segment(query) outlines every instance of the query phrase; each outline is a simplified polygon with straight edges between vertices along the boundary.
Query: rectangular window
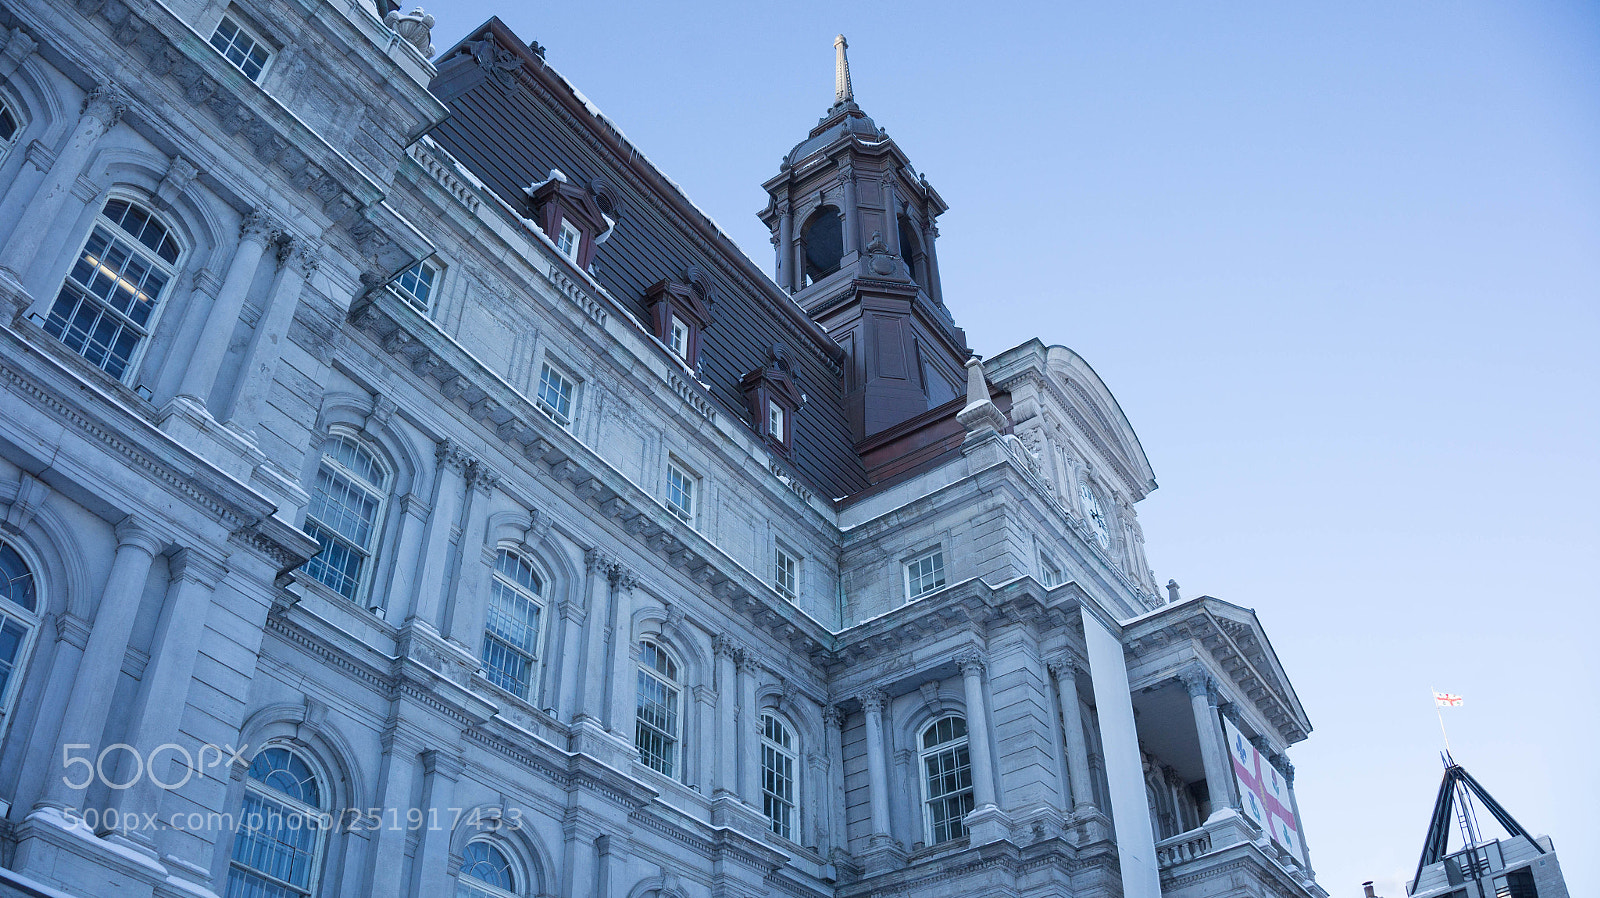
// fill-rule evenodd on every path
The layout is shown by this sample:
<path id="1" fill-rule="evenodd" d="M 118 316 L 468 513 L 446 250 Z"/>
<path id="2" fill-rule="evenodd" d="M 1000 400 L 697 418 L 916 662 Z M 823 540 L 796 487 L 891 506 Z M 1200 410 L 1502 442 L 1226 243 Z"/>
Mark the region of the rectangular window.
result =
<path id="1" fill-rule="evenodd" d="M 781 547 L 776 547 L 774 553 L 774 573 L 773 586 L 779 593 L 791 602 L 795 601 L 798 595 L 799 563 L 795 557 Z"/>
<path id="2" fill-rule="evenodd" d="M 912 561 L 906 565 L 907 591 L 908 599 L 914 599 L 932 592 L 944 586 L 946 581 L 942 551 L 935 550 Z"/>
<path id="3" fill-rule="evenodd" d="M 687 362 L 689 350 L 688 329 L 683 323 L 674 318 L 671 324 L 670 337 L 670 348 L 674 355 Z"/>
<path id="4" fill-rule="evenodd" d="M 581 237 L 581 231 L 571 223 L 563 220 L 560 226 L 557 241 L 557 247 L 560 252 L 575 263 L 577 262 Z"/>
<path id="5" fill-rule="evenodd" d="M 780 442 L 787 442 L 785 409 L 781 404 L 768 400 L 768 433 L 770 437 Z"/>
<path id="6" fill-rule="evenodd" d="M 1042 584 L 1047 588 L 1052 588 L 1062 583 L 1064 579 L 1061 569 L 1050 557 L 1041 553 L 1039 560 Z"/>
<path id="7" fill-rule="evenodd" d="M 253 81 L 259 81 L 271 57 L 271 53 L 266 44 L 249 31 L 230 15 L 224 15 L 209 42 L 232 64 Z"/>
<path id="8" fill-rule="evenodd" d="M 391 282 L 391 287 L 397 295 L 424 313 L 431 309 L 431 301 L 440 270 L 428 261 L 419 261 Z"/>
<path id="9" fill-rule="evenodd" d="M 698 479 L 677 465 L 669 463 L 668 469 L 667 500 L 669 509 L 680 518 L 693 525 L 695 521 L 695 507 Z"/>
<path id="10" fill-rule="evenodd" d="M 574 382 L 548 362 L 543 364 L 536 399 L 536 406 L 558 424 L 564 428 L 569 427 L 572 419 Z"/>

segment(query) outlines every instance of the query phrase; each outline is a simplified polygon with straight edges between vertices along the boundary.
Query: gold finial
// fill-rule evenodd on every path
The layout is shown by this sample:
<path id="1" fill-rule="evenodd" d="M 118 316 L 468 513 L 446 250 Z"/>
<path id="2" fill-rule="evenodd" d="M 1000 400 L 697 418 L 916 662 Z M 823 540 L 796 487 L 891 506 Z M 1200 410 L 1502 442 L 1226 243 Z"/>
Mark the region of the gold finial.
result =
<path id="1" fill-rule="evenodd" d="M 846 52 L 848 46 L 844 36 L 840 33 L 833 42 L 836 49 L 836 105 L 841 105 L 853 101 L 853 91 Z"/>

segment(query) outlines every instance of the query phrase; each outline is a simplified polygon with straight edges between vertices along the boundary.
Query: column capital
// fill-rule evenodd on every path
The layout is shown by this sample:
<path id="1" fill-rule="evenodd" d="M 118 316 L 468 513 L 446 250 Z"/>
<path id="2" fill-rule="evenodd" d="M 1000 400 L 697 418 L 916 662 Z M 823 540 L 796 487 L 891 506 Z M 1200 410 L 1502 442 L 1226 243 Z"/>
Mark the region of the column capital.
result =
<path id="1" fill-rule="evenodd" d="M 451 439 L 445 438 L 439 442 L 435 454 L 436 462 L 442 467 L 464 476 L 468 468 L 475 462 L 475 458 L 458 443 Z"/>
<path id="2" fill-rule="evenodd" d="M 212 588 L 229 572 L 224 559 L 218 559 L 202 553 L 193 548 L 184 548 L 173 554 L 169 562 L 169 579 L 175 582 L 183 580 L 193 581 L 207 588 Z"/>
<path id="3" fill-rule="evenodd" d="M 1293 786 L 1295 775 L 1295 767 L 1286 756 L 1279 756 L 1280 767 L 1280 771 L 1289 785 Z"/>
<path id="4" fill-rule="evenodd" d="M 282 233 L 281 225 L 269 214 L 259 208 L 250 210 L 243 216 L 240 226 L 240 237 L 242 242 L 257 243 L 263 249 Z"/>
<path id="5" fill-rule="evenodd" d="M 467 471 L 467 478 L 468 484 L 486 495 L 491 494 L 498 485 L 501 479 L 500 475 L 489 468 L 480 461 L 474 459 Z"/>
<path id="6" fill-rule="evenodd" d="M 760 666 L 757 653 L 747 647 L 740 647 L 735 658 L 736 667 L 741 674 L 753 675 L 760 670 Z"/>
<path id="7" fill-rule="evenodd" d="M 164 539 L 145 523 L 129 515 L 114 528 L 119 550 L 126 546 L 134 547 L 152 556 L 158 553 L 164 545 Z"/>
<path id="8" fill-rule="evenodd" d="M 1058 680 L 1070 680 L 1075 681 L 1078 671 L 1083 667 L 1080 659 L 1073 655 L 1067 654 L 1053 659 L 1047 662 L 1047 667 L 1051 675 Z"/>
<path id="9" fill-rule="evenodd" d="M 736 641 L 729 633 L 719 633 L 713 637 L 712 644 L 714 655 L 719 658 L 727 658 L 736 663 L 741 651 Z"/>
<path id="10" fill-rule="evenodd" d="M 615 562 L 614 558 L 599 547 L 592 547 L 585 550 L 585 563 L 586 571 L 593 574 L 605 574 Z"/>
<path id="11" fill-rule="evenodd" d="M 435 749 L 426 749 L 421 754 L 422 764 L 425 775 L 431 775 L 438 774 L 452 781 L 457 780 L 464 768 L 464 762 L 455 754 Z"/>
<path id="12" fill-rule="evenodd" d="M 846 715 L 838 705 L 834 704 L 828 704 L 823 706 L 822 711 L 822 717 L 825 727 L 842 729 L 845 723 Z"/>
<path id="13" fill-rule="evenodd" d="M 883 689 L 873 688 L 864 691 L 857 696 L 865 713 L 869 715 L 881 715 L 888 702 L 888 695 Z"/>
<path id="14" fill-rule="evenodd" d="M 1193 666 L 1179 672 L 1176 677 L 1182 684 L 1190 697 L 1194 698 L 1209 694 L 1211 683 L 1211 677 L 1206 671 L 1198 666 Z"/>
<path id="15" fill-rule="evenodd" d="M 117 84 L 109 80 L 98 82 L 85 96 L 81 108 L 81 114 L 98 120 L 104 129 L 108 130 L 117 123 L 129 108 L 129 101 L 127 96 Z"/>
<path id="16" fill-rule="evenodd" d="M 968 651 L 954 658 L 965 677 L 980 676 L 985 673 L 987 661 L 983 654 L 975 651 Z"/>

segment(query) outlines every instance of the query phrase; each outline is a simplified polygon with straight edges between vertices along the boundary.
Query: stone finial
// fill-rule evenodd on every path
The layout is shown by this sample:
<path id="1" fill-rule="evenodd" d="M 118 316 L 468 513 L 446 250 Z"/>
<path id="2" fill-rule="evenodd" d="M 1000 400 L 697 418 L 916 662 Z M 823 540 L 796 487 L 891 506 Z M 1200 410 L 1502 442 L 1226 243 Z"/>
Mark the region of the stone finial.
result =
<path id="1" fill-rule="evenodd" d="M 847 56 L 847 42 L 843 34 L 838 34 L 834 42 L 836 50 L 836 71 L 835 75 L 836 105 L 842 105 L 853 101 L 853 89 Z"/>
<path id="2" fill-rule="evenodd" d="M 990 398 L 988 386 L 980 359 L 975 354 L 965 363 L 968 373 L 967 404 L 956 416 L 970 435 L 986 430 L 1001 431 L 1005 426 L 1005 418 Z"/>
<path id="3" fill-rule="evenodd" d="M 1170 603 L 1175 603 L 1180 601 L 1180 588 L 1178 583 L 1173 579 L 1169 579 L 1166 588 Z"/>
<path id="4" fill-rule="evenodd" d="M 431 42 L 431 32 L 436 17 L 426 13 L 421 7 L 417 7 L 411 13 L 403 15 L 397 10 L 390 11 L 384 18 L 384 23 L 398 34 L 425 57 L 432 58 L 435 48 Z"/>

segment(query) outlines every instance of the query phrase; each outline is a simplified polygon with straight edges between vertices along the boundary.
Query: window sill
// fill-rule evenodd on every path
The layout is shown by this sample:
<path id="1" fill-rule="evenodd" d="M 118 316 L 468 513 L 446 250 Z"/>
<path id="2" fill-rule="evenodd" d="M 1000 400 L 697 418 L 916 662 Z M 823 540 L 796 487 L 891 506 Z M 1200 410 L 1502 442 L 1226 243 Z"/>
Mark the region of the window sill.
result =
<path id="1" fill-rule="evenodd" d="M 152 402 L 141 397 L 134 389 L 69 349 L 31 318 L 18 316 L 13 323 L 13 328 L 26 337 L 30 347 L 67 368 L 75 374 L 106 391 L 114 398 L 121 400 L 125 407 L 154 424 L 158 417 L 158 411 Z"/>

